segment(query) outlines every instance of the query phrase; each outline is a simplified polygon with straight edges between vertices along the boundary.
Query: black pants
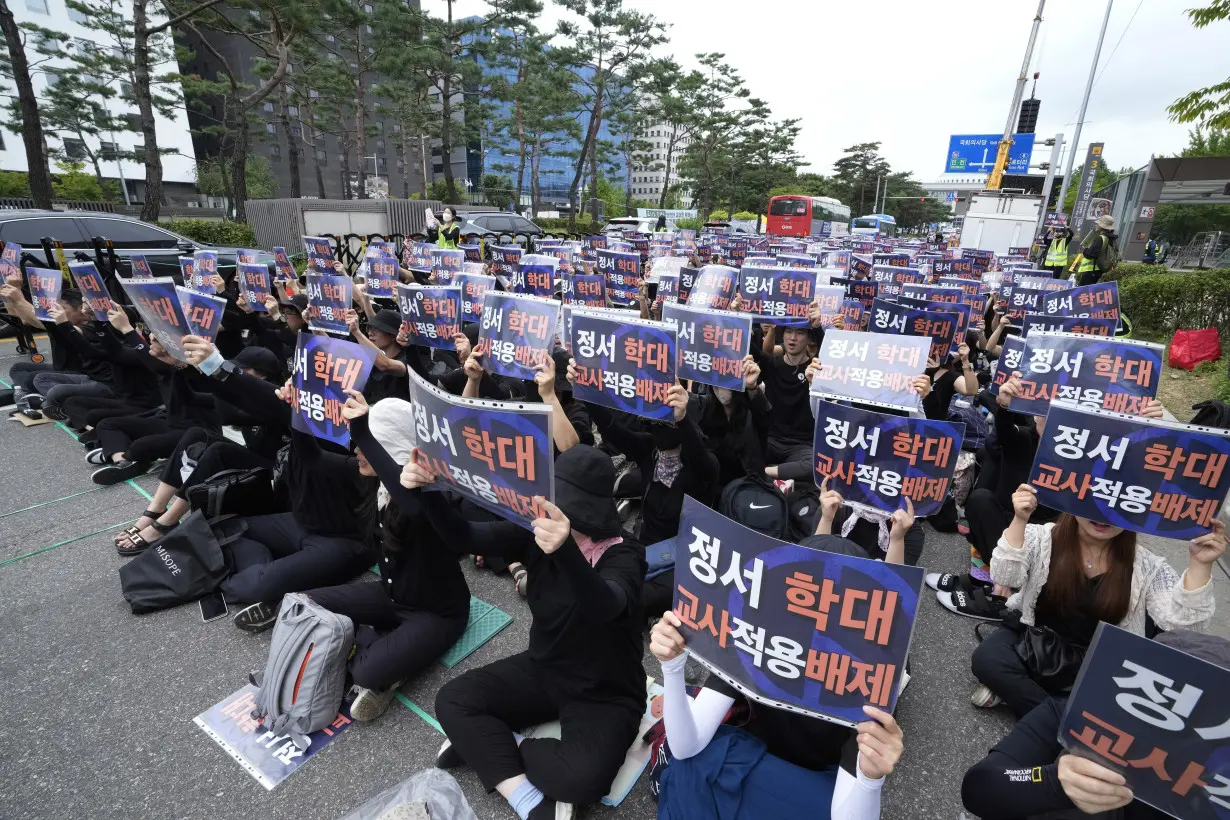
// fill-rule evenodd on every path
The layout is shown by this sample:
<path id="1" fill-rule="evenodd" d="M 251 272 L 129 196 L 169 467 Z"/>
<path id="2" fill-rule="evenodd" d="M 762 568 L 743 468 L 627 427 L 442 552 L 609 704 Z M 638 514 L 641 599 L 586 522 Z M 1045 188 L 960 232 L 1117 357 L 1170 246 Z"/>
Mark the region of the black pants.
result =
<path id="1" fill-rule="evenodd" d="M 164 418 L 139 415 L 111 417 L 101 420 L 96 427 L 99 443 L 105 458 L 109 459 L 116 453 L 124 454 L 127 459 L 137 462 L 150 462 L 170 456 L 175 449 L 186 428 L 184 424 L 171 422 Z"/>
<path id="2" fill-rule="evenodd" d="M 1011 629 L 1001 628 L 996 630 L 980 643 L 973 652 L 971 665 L 974 676 L 1003 700 L 1016 716 L 1020 718 L 1055 693 L 1050 693 L 1041 685 L 1031 678 L 1015 647 L 1019 634 Z"/>
<path id="3" fill-rule="evenodd" d="M 69 418 L 69 426 L 80 431 L 86 427 L 95 427 L 105 418 L 124 416 L 136 416 L 149 411 L 149 407 L 135 404 L 125 398 L 92 397 L 87 396 L 73 396 L 63 401 L 60 405 Z"/>
<path id="4" fill-rule="evenodd" d="M 356 651 L 347 664 L 353 683 L 369 689 L 385 690 L 397 683 L 414 678 L 452 646 L 466 629 L 468 617 L 448 618 L 433 612 L 412 608 L 394 602 L 384 590 L 382 582 L 368 582 L 315 589 L 305 593 L 318 604 L 332 612 L 349 617 L 356 626 Z"/>
<path id="5" fill-rule="evenodd" d="M 644 706 L 625 701 L 574 699 L 560 694 L 552 675 L 522 653 L 471 671 L 445 684 L 438 692 L 435 704 L 437 717 L 456 750 L 473 769 L 488 792 L 501 782 L 523 774 L 547 796 L 557 801 L 578 804 L 594 803 L 607 793 L 637 733 Z M 511 732 L 558 718 L 561 724 L 561 739 L 527 739 L 518 747 Z"/>
<path id="6" fill-rule="evenodd" d="M 245 534 L 227 547 L 236 571 L 221 586 L 227 600 L 244 603 L 263 602 L 276 603 L 285 593 L 344 583 L 374 563 L 373 551 L 358 540 L 335 536 L 325 536 L 305 532 L 295 520 L 293 513 L 246 517 L 247 529 Z"/>
<path id="7" fill-rule="evenodd" d="M 983 561 L 989 566 L 993 551 L 1006 528 L 1011 522 L 1014 514 L 1011 509 L 1004 509 L 997 500 L 996 493 L 991 489 L 981 487 L 972 490 L 966 502 L 966 516 L 969 526 L 969 540 Z"/>
<path id="8" fill-rule="evenodd" d="M 647 617 L 654 618 L 660 617 L 665 611 L 672 609 L 675 589 L 675 574 L 673 568 L 644 582 L 642 593 L 643 610 Z"/>
<path id="9" fill-rule="evenodd" d="M 251 469 L 261 467 L 273 468 L 273 461 L 204 428 L 194 427 L 185 432 L 164 466 L 160 477 L 160 481 L 178 489 L 175 495 L 185 499 L 187 490 L 204 482 L 222 471 L 232 469 Z M 195 445 L 205 447 L 197 456 L 192 472 L 185 478 L 182 473 L 184 452 Z"/>
<path id="10" fill-rule="evenodd" d="M 883 559 L 886 553 L 879 548 L 879 528 L 876 523 L 861 518 L 854 525 L 848 537 L 865 550 L 871 559 Z M 925 544 L 925 534 L 920 521 L 916 521 L 905 536 L 905 564 L 916 567 L 921 559 Z M 842 507 L 834 518 L 832 532 L 839 535 L 852 512 L 849 508 Z"/>
<path id="11" fill-rule="evenodd" d="M 781 439 L 770 436 L 767 440 L 765 464 L 778 466 L 778 479 L 800 481 L 808 478 L 814 484 L 814 456 L 812 444 Z"/>

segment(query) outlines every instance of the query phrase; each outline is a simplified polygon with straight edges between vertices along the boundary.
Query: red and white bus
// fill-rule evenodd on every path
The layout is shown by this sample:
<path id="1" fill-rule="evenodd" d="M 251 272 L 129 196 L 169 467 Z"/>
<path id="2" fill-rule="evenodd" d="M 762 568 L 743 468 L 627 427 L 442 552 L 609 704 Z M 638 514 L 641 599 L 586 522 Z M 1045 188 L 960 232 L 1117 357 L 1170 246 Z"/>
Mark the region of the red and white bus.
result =
<path id="1" fill-rule="evenodd" d="M 812 197 L 801 195 L 783 195 L 770 198 L 765 232 L 770 235 L 804 237 L 809 236 L 834 236 L 849 233 L 851 209 L 835 199 L 827 197 Z"/>

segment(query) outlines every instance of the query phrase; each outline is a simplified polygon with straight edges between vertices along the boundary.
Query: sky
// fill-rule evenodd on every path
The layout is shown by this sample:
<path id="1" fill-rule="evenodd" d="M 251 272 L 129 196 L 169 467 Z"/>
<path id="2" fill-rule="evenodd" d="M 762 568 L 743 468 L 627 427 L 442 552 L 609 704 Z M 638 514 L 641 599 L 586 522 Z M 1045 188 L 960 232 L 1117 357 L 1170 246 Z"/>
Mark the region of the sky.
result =
<path id="1" fill-rule="evenodd" d="M 658 51 L 692 68 L 697 52 L 721 52 L 738 71 L 753 95 L 765 101 L 778 119 L 798 118 L 802 129 L 796 144 L 808 170 L 828 175 L 845 148 L 860 142 L 880 141 L 882 154 L 896 170 L 909 170 L 923 183 L 941 178 L 950 135 L 1002 133 L 1037 7 L 1036 0 L 782 0 L 766 4 L 738 0 L 625 0 L 627 6 L 652 14 L 668 25 L 669 43 Z M 1187 92 L 1230 77 L 1229 21 L 1196 30 L 1183 12 L 1200 0 L 1115 0 L 1076 158 L 1079 165 L 1089 142 L 1104 142 L 1106 160 L 1113 168 L 1144 166 L 1153 155 L 1174 155 L 1186 145 L 1189 127 L 1170 122 L 1165 107 Z M 1030 70 L 1041 72 L 1036 94 L 1041 101 L 1037 141 L 1064 131 L 1071 143 L 1105 5 L 1101 0 L 1050 0 L 1045 7 Z M 485 13 L 481 0 L 453 0 L 455 17 Z M 551 28 L 564 12 L 549 4 L 539 27 Z M 445 0 L 422 0 L 424 10 L 443 15 Z M 1036 148 L 1033 163 L 1048 159 L 1050 148 Z"/>

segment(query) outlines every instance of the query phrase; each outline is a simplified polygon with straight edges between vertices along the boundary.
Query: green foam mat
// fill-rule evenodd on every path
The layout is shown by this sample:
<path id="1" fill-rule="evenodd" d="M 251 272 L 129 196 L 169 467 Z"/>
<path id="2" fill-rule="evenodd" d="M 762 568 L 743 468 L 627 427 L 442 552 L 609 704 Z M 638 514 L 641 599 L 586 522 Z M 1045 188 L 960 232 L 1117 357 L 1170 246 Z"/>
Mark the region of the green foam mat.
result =
<path id="1" fill-rule="evenodd" d="M 469 620 L 466 629 L 460 639 L 440 658 L 440 662 L 448 668 L 452 668 L 481 647 L 512 622 L 512 617 L 493 605 L 475 597 L 471 597 Z"/>

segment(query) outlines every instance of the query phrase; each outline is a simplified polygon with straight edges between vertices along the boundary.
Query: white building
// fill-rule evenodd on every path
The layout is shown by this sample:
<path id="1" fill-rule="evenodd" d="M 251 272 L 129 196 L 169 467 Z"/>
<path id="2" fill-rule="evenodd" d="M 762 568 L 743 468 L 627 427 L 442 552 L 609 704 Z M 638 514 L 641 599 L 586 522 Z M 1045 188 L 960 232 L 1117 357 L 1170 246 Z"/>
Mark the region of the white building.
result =
<path id="1" fill-rule="evenodd" d="M 673 187 L 684 182 L 678 172 L 679 163 L 691 141 L 691 136 L 679 136 L 678 127 L 665 123 L 654 123 L 637 136 L 651 146 L 647 153 L 647 163 L 643 166 L 633 166 L 631 174 L 631 185 L 633 198 L 658 203 L 664 186 Z M 682 191 L 680 207 L 691 208 L 691 191 Z M 670 172 L 668 181 L 666 166 L 670 154 Z"/>
<path id="2" fill-rule="evenodd" d="M 46 89 L 60 79 L 57 67 L 67 71 L 72 65 L 68 58 L 72 49 L 85 48 L 113 49 L 116 45 L 107 34 L 89 26 L 89 17 L 67 7 L 64 0 L 11 0 L 10 7 L 18 24 L 30 23 L 68 35 L 71 39 L 61 43 L 59 50 L 66 56 L 63 61 L 39 53 L 35 35 L 25 31 L 27 57 L 30 63 L 35 95 L 41 100 Z M 128 118 L 129 128 L 99 138 L 89 137 L 91 149 L 102 158 L 100 165 L 102 176 L 108 180 L 124 181 L 130 202 L 138 205 L 144 201 L 145 164 L 129 159 L 117 159 L 117 152 L 139 152 L 145 144 L 137 119 L 138 109 L 122 99 L 129 83 L 116 83 L 117 95 L 106 101 L 109 113 Z M 195 190 L 195 156 L 185 107 L 181 101 L 170 118 L 155 111 L 158 147 L 163 150 L 164 200 L 169 203 L 195 203 L 198 199 Z M 21 133 L 0 129 L 0 170 L 27 172 L 28 168 Z M 49 133 L 44 122 L 45 137 L 49 148 L 56 148 L 86 164 L 86 172 L 93 174 L 93 169 L 77 137 Z M 174 60 L 151 67 L 153 75 L 178 73 L 179 69 Z M 6 95 L 15 99 L 16 91 L 11 80 L 0 79 Z M 117 3 L 130 17 L 131 5 L 121 0 Z M 54 160 L 50 164 L 53 175 L 57 170 Z"/>

